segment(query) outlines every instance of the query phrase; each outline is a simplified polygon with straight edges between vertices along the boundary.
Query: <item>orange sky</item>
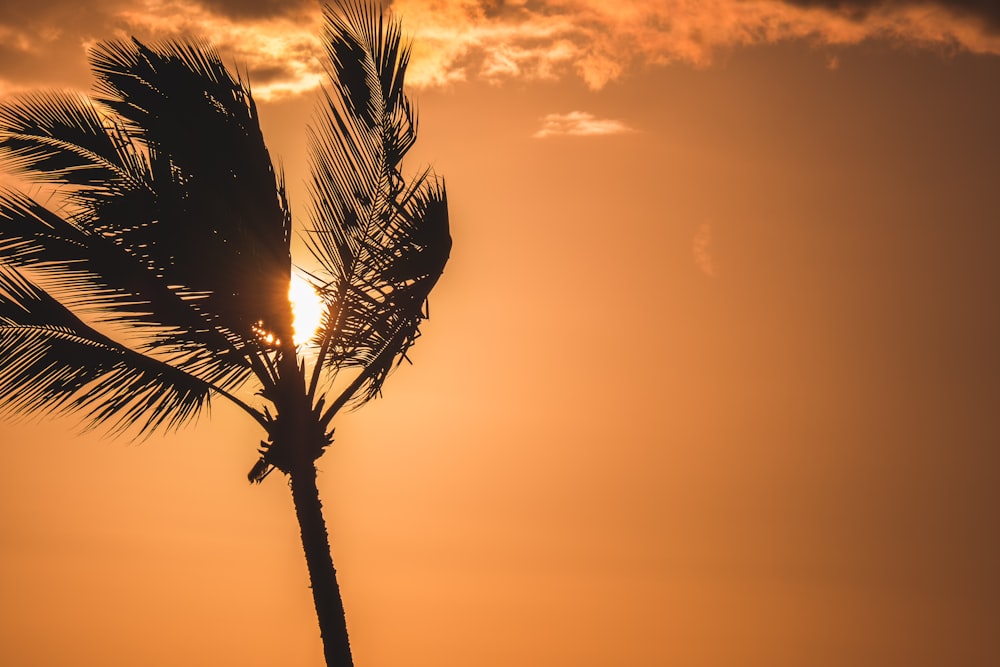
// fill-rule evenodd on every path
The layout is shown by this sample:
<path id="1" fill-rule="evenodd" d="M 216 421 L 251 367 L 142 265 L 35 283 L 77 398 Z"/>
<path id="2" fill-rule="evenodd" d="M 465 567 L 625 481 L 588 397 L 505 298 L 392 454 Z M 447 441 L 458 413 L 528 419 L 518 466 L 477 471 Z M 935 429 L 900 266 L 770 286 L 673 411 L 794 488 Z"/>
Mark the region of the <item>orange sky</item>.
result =
<path id="1" fill-rule="evenodd" d="M 412 361 L 387 380 L 383 398 L 341 419 L 320 479 L 358 667 L 681 667 L 1000 664 L 1000 539 L 996 524 L 1000 495 L 1000 261 L 1000 13 L 986 3 L 858 2 L 751 0 L 561 0 L 502 2 L 402 0 L 396 3 L 418 44 L 414 65 L 421 124 L 411 166 L 430 163 L 447 178 L 455 246 Z M 323 659 L 288 489 L 273 475 L 259 488 L 245 483 L 261 432 L 218 401 L 195 426 L 136 445 L 76 433 L 72 419 L 0 423 L 6 471 L 0 497 L 0 665 L 319 665 Z M 200 29 L 251 74 L 271 152 L 285 164 L 295 214 L 305 216 L 305 133 L 316 76 L 318 9 L 312 2 L 176 0 L 39 1 L 0 8 L 0 94 L 44 86 L 89 87 L 83 49 L 98 39 L 133 33 L 147 39 Z"/>

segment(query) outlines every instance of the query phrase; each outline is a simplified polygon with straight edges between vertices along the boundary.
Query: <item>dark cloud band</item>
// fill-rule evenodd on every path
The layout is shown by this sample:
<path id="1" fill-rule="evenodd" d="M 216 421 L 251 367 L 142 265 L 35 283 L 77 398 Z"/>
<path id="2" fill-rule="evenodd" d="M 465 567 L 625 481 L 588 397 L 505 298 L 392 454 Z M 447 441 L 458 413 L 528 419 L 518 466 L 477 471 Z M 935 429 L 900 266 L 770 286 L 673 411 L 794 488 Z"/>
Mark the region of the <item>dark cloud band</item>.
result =
<path id="1" fill-rule="evenodd" d="M 874 11 L 878 11 L 921 6 L 936 6 L 946 9 L 959 16 L 971 16 L 981 19 L 993 31 L 1000 31 L 1000 0 L 916 0 L 783 0 L 786 4 L 799 7 L 814 7 L 838 11 L 848 16 L 860 20 Z"/>

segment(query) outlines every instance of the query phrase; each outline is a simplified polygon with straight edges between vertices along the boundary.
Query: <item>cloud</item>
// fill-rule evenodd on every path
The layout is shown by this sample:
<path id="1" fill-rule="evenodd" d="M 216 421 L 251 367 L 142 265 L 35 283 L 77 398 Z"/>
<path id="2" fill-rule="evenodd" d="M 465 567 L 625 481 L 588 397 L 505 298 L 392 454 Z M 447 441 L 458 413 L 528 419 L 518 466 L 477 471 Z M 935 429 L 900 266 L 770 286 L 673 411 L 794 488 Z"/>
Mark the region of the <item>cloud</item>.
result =
<path id="1" fill-rule="evenodd" d="M 701 225 L 694 237 L 692 247 L 695 262 L 698 268 L 709 277 L 714 277 L 715 271 L 713 260 L 711 253 L 712 235 L 711 225 L 706 222 Z"/>
<path id="2" fill-rule="evenodd" d="M 542 118 L 543 124 L 541 129 L 534 133 L 533 137 L 540 138 L 563 135 L 584 136 L 597 136 L 627 133 L 635 131 L 619 120 L 607 119 L 600 119 L 589 113 L 580 111 L 573 111 L 566 114 L 548 114 Z"/>
<path id="3" fill-rule="evenodd" d="M 303 11 L 314 8 L 319 4 L 314 0 L 201 0 L 201 5 L 207 9 L 218 15 L 239 18 L 255 18 L 300 15 Z"/>
<path id="4" fill-rule="evenodd" d="M 983 21 L 993 31 L 1000 30 L 1000 4 L 992 0 L 784 0 L 787 4 L 806 7 L 818 7 L 850 13 L 859 18 L 863 18 L 874 11 L 882 10 L 888 7 L 901 8 L 927 7 L 936 6 L 947 10 L 954 15 L 975 17 Z"/>
<path id="5" fill-rule="evenodd" d="M 849 45 L 876 39 L 945 51 L 1000 54 L 1000 3 L 990 0 L 614 0 L 395 0 L 391 6 L 415 41 L 408 81 L 415 86 L 440 86 L 475 79 L 498 83 L 509 80 L 554 80 L 575 76 L 595 90 L 636 70 L 676 63 L 707 68 L 720 53 L 739 47 L 798 40 L 824 46 Z M 84 50 L 97 41 L 134 35 L 145 40 L 191 36 L 209 38 L 228 61 L 249 70 L 256 97 L 264 99 L 297 94 L 315 88 L 323 79 L 319 31 L 323 20 L 318 0 L 93 0 L 36 0 L 0 3 L 0 74 L 5 91 L 42 85 L 90 87 Z"/>
<path id="6" fill-rule="evenodd" d="M 237 2 L 181 0 L 140 0 L 120 9 L 115 16 L 122 26 L 117 37 L 136 34 L 139 38 L 158 39 L 196 35 L 206 37 L 228 61 L 250 72 L 254 96 L 262 101 L 296 94 L 315 89 L 324 79 L 320 38 L 322 18 L 317 6 L 310 2 L 284 3 L 260 0 L 244 7 Z"/>
<path id="7" fill-rule="evenodd" d="M 983 0 L 615 0 L 527 0 L 500 2 L 493 0 L 395 0 L 393 8 L 416 39 L 410 81 L 418 85 L 439 85 L 475 78 L 497 81 L 509 78 L 544 80 L 577 75 L 592 89 L 599 89 L 633 69 L 679 62 L 698 67 L 709 67 L 719 52 L 739 47 L 802 39 L 817 45 L 850 45 L 876 39 L 930 48 L 1000 55 L 1000 3 Z"/>
<path id="8" fill-rule="evenodd" d="M 86 3 L 86 11 L 81 9 L 82 3 L 65 0 L 39 0 L 26 12 L 23 3 L 7 3 L 0 10 L 0 77 L 4 84 L 0 93 L 41 86 L 90 88 L 85 56 L 87 49 L 99 41 L 135 36 L 146 41 L 188 37 L 204 37 L 215 46 L 228 64 L 250 71 L 255 98 L 265 100 L 315 89 L 324 78 L 320 40 L 322 17 L 319 3 L 314 0 L 255 0 L 251 2 L 232 0 L 108 0 Z"/>

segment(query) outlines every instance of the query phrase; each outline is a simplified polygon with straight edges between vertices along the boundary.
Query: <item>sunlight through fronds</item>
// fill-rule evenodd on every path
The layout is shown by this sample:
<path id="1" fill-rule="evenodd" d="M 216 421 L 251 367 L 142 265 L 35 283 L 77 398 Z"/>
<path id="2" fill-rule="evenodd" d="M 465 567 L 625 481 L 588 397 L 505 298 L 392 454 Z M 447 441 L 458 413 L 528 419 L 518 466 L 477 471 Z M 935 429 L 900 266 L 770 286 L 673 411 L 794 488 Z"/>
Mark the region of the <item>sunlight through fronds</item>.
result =
<path id="1" fill-rule="evenodd" d="M 296 345 L 303 345 L 312 340 L 322 323 L 324 311 L 324 303 L 316 287 L 307 279 L 298 273 L 293 273 L 290 284 L 289 293 L 293 316 L 293 335 Z"/>

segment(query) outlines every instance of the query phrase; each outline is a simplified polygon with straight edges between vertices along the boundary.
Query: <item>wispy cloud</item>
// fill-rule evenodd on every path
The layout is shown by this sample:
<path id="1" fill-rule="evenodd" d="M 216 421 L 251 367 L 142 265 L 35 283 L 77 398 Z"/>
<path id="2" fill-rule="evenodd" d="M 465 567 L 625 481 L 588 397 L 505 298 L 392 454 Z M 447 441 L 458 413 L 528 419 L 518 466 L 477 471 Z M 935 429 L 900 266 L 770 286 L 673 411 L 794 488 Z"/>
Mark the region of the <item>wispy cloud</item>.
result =
<path id="1" fill-rule="evenodd" d="M 628 133 L 634 130 L 621 121 L 613 119 L 600 119 L 589 113 L 581 111 L 573 111 L 565 114 L 548 114 L 542 118 L 543 126 L 532 136 L 536 138 L 544 138 L 561 135 L 586 136 L 596 136 Z"/>
<path id="2" fill-rule="evenodd" d="M 706 222 L 701 225 L 698 230 L 693 239 L 692 248 L 695 262 L 698 268 L 709 277 L 714 277 L 715 273 L 715 268 L 711 252 L 712 238 L 712 229 L 710 224 Z"/>

